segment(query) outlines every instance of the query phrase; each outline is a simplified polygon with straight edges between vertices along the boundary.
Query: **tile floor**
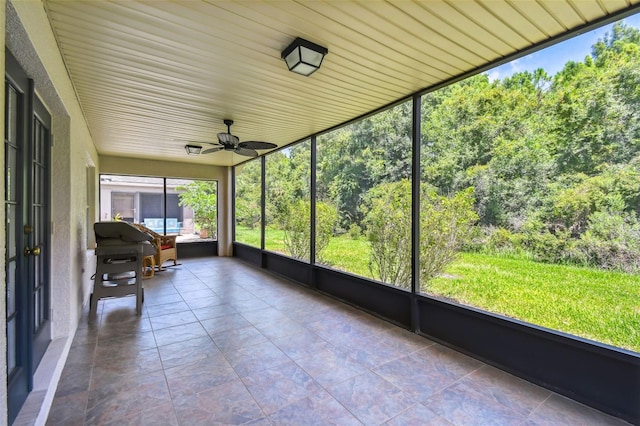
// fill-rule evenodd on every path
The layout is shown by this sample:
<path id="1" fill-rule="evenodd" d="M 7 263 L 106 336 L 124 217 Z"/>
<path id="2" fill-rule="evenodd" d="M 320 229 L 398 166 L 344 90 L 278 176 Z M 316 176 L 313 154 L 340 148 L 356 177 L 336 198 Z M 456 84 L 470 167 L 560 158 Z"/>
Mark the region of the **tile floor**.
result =
<path id="1" fill-rule="evenodd" d="M 228 257 L 186 260 L 179 266 L 158 274 L 145 282 L 144 315 L 135 317 L 135 300 L 131 297 L 100 301 L 97 321 L 93 324 L 82 321 L 75 338 L 46 423 L 50 425 L 200 425 L 225 424 L 294 425 L 500 425 L 578 425 L 627 424 L 508 374 L 334 300 Z"/>

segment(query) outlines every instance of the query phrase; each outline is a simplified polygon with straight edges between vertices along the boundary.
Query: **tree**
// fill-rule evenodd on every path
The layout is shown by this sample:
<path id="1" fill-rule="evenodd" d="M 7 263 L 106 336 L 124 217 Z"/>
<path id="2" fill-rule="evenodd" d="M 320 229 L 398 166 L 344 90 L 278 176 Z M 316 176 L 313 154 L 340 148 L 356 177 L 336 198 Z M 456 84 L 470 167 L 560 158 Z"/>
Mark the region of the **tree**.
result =
<path id="1" fill-rule="evenodd" d="M 602 164 L 620 164 L 628 161 L 640 152 L 640 117 L 638 113 L 640 104 L 640 30 L 618 23 L 613 26 L 613 31 L 595 44 L 592 49 L 592 56 L 585 59 L 584 63 L 568 63 L 562 71 L 555 76 L 553 84 L 554 107 L 549 111 L 555 115 L 554 132 L 557 136 L 556 152 L 559 170 L 564 173 L 580 172 L 592 176 L 598 172 L 598 167 Z"/>
<path id="2" fill-rule="evenodd" d="M 344 232 L 354 224 L 362 226 L 363 212 L 358 209 L 364 199 L 366 192 L 371 188 L 382 183 L 395 181 L 411 176 L 411 102 L 406 102 L 318 138 L 317 192 L 320 199 L 328 200 L 338 208 L 340 232 Z"/>
<path id="3" fill-rule="evenodd" d="M 213 181 L 204 181 L 196 180 L 185 186 L 181 186 L 177 188 L 180 191 L 179 196 L 179 205 L 188 207 L 192 209 L 194 213 L 194 221 L 195 225 L 200 227 L 200 229 L 205 229 L 214 234 L 216 233 L 217 213 L 217 182 Z"/>

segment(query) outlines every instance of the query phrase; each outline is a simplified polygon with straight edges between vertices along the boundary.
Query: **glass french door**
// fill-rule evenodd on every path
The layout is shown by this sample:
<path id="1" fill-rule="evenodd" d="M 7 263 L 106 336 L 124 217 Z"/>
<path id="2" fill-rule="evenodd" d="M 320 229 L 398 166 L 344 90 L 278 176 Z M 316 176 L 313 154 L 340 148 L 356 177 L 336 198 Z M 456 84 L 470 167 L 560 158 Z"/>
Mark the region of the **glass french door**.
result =
<path id="1" fill-rule="evenodd" d="M 44 106 L 35 95 L 33 84 L 10 53 L 5 50 L 6 62 L 5 99 L 5 246 L 6 301 L 7 375 L 9 422 L 13 422 L 33 385 L 33 375 L 50 341 L 49 295 L 50 241 L 50 208 L 49 179 L 50 173 L 51 119 Z"/>

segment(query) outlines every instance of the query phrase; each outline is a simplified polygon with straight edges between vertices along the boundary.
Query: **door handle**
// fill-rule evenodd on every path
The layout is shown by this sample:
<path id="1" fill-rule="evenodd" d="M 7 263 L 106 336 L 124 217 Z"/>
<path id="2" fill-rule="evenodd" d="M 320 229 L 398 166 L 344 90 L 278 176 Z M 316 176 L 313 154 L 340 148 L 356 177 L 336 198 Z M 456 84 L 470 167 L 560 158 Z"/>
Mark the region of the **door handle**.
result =
<path id="1" fill-rule="evenodd" d="M 24 255 L 27 256 L 31 255 L 34 256 L 38 256 L 41 254 L 41 250 L 39 246 L 37 246 L 32 248 L 26 247 L 24 250 Z"/>

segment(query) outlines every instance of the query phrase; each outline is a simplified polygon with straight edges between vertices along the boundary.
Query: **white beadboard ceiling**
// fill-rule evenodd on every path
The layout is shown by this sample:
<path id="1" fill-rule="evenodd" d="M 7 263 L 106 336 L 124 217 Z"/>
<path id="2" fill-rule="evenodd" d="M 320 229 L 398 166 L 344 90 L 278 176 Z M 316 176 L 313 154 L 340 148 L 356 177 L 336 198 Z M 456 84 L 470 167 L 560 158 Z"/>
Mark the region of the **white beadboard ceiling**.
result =
<path id="1" fill-rule="evenodd" d="M 232 133 L 244 140 L 264 140 L 283 146 L 337 125 L 416 92 L 464 74 L 600 20 L 626 13 L 637 6 L 640 0 L 430 0 L 426 1 L 334 0 L 265 1 L 251 0 L 227 1 L 167 0 L 121 1 L 43 0 L 54 32 L 98 151 L 102 155 L 142 158 L 228 166 L 243 162 L 248 158 L 227 152 L 188 157 L 183 147 L 188 141 L 201 142 L 216 141 L 216 133 L 227 131 L 222 119 L 234 119 Z M 279 54 L 297 36 L 329 48 L 321 69 L 308 78 L 289 72 Z"/>

